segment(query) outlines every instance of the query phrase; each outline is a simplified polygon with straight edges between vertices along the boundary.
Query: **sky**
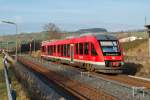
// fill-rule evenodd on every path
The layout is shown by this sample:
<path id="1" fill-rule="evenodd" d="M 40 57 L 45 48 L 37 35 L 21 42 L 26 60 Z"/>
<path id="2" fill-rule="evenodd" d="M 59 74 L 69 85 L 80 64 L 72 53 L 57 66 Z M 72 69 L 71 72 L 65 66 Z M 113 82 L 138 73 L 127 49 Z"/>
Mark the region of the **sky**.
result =
<path id="1" fill-rule="evenodd" d="M 149 23 L 150 25 L 150 15 L 149 11 L 150 7 L 150 0 L 0 0 L 0 34 L 14 34 L 15 32 L 15 26 L 13 25 L 1 23 L 1 21 L 5 20 L 9 21 L 13 21 L 17 23 L 19 32 L 38 32 L 43 31 L 43 26 L 49 22 L 54 23 L 62 30 L 65 31 L 75 31 L 79 29 L 86 28 L 104 28 L 110 31 L 132 30 L 133 29 L 143 29 L 145 21 L 144 23 L 145 15 L 147 19 L 147 23 Z"/>

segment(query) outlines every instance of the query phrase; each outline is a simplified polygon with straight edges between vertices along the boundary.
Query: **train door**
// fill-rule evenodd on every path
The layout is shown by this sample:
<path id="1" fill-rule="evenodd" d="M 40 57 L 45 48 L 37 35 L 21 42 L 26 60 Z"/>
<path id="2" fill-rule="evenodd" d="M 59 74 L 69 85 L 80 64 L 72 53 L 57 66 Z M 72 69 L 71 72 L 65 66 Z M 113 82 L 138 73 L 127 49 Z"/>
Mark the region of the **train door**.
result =
<path id="1" fill-rule="evenodd" d="M 74 61 L 74 44 L 71 44 L 70 47 L 70 52 L 71 50 L 70 55 L 70 60 L 72 64 Z"/>

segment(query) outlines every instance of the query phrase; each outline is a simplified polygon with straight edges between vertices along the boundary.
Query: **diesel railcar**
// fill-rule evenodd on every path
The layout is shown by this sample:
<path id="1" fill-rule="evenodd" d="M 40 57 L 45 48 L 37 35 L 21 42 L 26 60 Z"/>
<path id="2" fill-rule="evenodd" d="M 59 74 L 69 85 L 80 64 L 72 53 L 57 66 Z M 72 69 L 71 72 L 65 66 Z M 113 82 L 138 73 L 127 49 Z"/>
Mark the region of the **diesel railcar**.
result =
<path id="1" fill-rule="evenodd" d="M 88 36 L 83 36 L 69 39 L 50 41 L 43 41 L 41 47 L 41 57 L 45 59 L 53 60 L 58 61 L 62 63 L 64 63 L 76 65 L 82 68 L 85 68 L 90 71 L 96 71 L 106 73 L 120 73 L 122 72 L 123 60 L 123 56 L 119 41 L 113 36 L 107 35 L 101 35 L 93 36 L 95 35 L 92 35 Z"/>

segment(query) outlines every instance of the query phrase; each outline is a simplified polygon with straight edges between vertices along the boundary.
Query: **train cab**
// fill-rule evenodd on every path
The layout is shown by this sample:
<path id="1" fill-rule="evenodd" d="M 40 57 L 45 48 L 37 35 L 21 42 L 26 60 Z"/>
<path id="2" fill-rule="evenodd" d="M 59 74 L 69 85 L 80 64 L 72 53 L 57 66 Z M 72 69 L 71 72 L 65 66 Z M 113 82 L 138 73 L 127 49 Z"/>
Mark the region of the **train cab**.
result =
<path id="1" fill-rule="evenodd" d="M 106 69 L 111 69 L 111 71 L 115 69 L 115 71 L 122 72 L 121 70 L 120 70 L 124 63 L 123 62 L 123 57 L 121 48 L 119 42 L 116 37 L 108 35 L 100 35 L 96 37 L 97 40 L 99 44 L 101 51 L 103 55 Z"/>

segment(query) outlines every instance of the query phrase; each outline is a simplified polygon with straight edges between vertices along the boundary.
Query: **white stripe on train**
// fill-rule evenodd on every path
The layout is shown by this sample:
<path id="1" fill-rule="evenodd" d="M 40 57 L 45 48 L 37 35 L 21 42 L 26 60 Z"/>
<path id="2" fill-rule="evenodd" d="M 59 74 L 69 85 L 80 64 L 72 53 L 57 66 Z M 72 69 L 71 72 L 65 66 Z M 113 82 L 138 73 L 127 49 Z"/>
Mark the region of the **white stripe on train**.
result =
<path id="1" fill-rule="evenodd" d="M 88 61 L 75 59 L 73 60 L 77 62 L 88 63 L 96 65 L 105 65 L 105 62 L 98 62 Z M 52 58 L 62 59 L 70 61 L 70 58 L 57 57 L 48 55 L 40 55 L 42 56 Z"/>

